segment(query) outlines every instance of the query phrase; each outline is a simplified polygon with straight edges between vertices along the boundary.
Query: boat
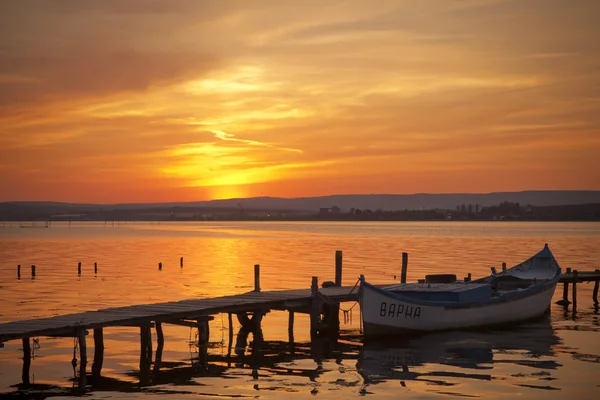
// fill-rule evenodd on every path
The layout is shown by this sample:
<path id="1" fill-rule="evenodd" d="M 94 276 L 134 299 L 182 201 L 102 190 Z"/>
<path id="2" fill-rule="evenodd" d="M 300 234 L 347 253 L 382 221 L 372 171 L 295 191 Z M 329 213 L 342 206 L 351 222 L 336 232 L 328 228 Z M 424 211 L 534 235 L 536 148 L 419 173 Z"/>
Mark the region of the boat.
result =
<path id="1" fill-rule="evenodd" d="M 403 283 L 385 287 L 379 287 L 368 283 L 363 275 L 360 276 L 360 289 L 359 300 L 365 337 L 384 336 L 419 333 L 446 330 L 478 328 L 493 325 L 511 324 L 539 317 L 549 309 L 551 300 L 562 272 L 547 244 L 542 250 L 522 263 L 498 273 L 493 268 L 490 276 L 471 281 L 460 281 L 437 283 L 435 279 L 417 283 Z"/>

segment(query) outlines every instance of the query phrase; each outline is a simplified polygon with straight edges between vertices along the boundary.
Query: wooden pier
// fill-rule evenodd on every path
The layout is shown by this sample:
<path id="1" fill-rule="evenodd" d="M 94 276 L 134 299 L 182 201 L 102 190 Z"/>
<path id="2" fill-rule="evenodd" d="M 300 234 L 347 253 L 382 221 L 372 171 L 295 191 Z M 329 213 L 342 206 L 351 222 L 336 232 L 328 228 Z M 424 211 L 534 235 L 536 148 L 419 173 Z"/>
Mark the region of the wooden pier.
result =
<path id="1" fill-rule="evenodd" d="M 0 324 L 0 348 L 3 342 L 22 339 L 23 361 L 22 383 L 26 388 L 29 384 L 29 371 L 31 363 L 31 339 L 39 336 L 76 338 L 79 349 L 79 387 L 85 390 L 87 373 L 87 348 L 86 337 L 89 331 L 93 331 L 94 348 L 91 376 L 101 377 L 104 354 L 103 329 L 107 327 L 130 326 L 140 328 L 140 371 L 148 371 L 152 364 L 156 368 L 160 365 L 164 343 L 163 324 L 172 324 L 198 329 L 199 362 L 208 359 L 209 321 L 219 314 L 228 314 L 229 330 L 229 351 L 231 351 L 233 340 L 233 313 L 241 324 L 235 348 L 243 347 L 250 332 L 257 343 L 263 341 L 261 323 L 263 316 L 272 310 L 289 311 L 289 340 L 293 344 L 294 330 L 294 313 L 310 314 L 310 326 L 311 340 L 316 341 L 330 340 L 337 341 L 340 323 L 339 319 L 340 303 L 358 301 L 359 286 L 342 286 L 342 251 L 337 251 L 335 258 L 335 281 L 324 282 L 320 289 L 317 277 L 312 277 L 311 289 L 284 290 L 263 292 L 260 288 L 260 265 L 254 265 L 254 291 L 236 295 L 110 308 L 45 318 L 15 321 Z M 559 303 L 567 307 L 572 303 L 568 300 L 568 284 L 572 285 L 573 312 L 577 304 L 577 284 L 583 282 L 595 282 L 592 298 L 598 308 L 598 288 L 600 281 L 600 270 L 583 272 L 568 268 L 559 281 L 564 284 L 563 298 Z M 403 252 L 400 282 L 406 282 L 408 255 Z M 155 327 L 157 341 L 156 356 L 153 364 L 152 335 L 150 330 Z M 74 356 L 73 363 L 74 370 L 78 362 Z M 18 280 L 22 274 L 18 265 Z M 32 266 L 32 276 L 35 276 L 35 266 Z M 183 268 L 183 257 L 179 264 Z M 97 263 L 94 267 L 97 273 Z"/>

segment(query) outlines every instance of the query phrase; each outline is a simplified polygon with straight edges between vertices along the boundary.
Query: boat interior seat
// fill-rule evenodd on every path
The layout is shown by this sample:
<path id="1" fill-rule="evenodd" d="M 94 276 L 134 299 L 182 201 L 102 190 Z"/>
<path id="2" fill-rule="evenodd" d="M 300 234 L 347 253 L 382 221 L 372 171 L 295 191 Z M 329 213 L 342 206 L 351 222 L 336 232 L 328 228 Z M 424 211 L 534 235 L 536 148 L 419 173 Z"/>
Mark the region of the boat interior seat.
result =
<path id="1" fill-rule="evenodd" d="M 491 283 L 492 287 L 492 290 L 505 291 L 520 289 L 526 289 L 532 285 L 546 281 L 546 280 L 524 278 L 520 278 L 510 275 L 506 275 L 504 276 L 500 276 L 494 277 Z"/>

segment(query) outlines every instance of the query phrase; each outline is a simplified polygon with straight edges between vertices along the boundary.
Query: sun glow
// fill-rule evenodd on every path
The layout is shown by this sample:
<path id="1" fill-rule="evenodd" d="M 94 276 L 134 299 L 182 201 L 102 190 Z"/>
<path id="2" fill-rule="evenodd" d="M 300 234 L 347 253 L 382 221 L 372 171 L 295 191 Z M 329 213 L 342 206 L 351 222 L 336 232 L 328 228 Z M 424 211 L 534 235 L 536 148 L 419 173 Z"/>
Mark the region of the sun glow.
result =
<path id="1" fill-rule="evenodd" d="M 227 199 L 236 198 L 243 198 L 249 195 L 247 190 L 243 186 L 239 185 L 226 185 L 222 186 L 214 186 L 210 188 L 211 198 L 213 200 Z"/>

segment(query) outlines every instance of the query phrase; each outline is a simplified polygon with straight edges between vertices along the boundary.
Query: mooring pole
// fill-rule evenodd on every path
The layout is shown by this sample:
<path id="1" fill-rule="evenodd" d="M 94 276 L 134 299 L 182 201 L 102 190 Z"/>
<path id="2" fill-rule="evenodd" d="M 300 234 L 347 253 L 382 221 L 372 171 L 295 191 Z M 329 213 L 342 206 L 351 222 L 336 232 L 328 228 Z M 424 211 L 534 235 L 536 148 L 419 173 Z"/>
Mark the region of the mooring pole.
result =
<path id="1" fill-rule="evenodd" d="M 30 383 L 30 377 L 31 355 L 30 337 L 22 338 L 23 354 L 22 384 L 29 385 Z"/>
<path id="2" fill-rule="evenodd" d="M 184 258 L 182 257 L 180 257 L 180 267 L 183 267 L 184 265 Z"/>
<path id="3" fill-rule="evenodd" d="M 81 264 L 83 263 L 79 262 L 78 263 L 78 275 L 81 275 Z"/>
<path id="4" fill-rule="evenodd" d="M 98 267 L 97 266 L 97 262 L 94 262 L 94 273 L 97 274 Z"/>
<path id="5" fill-rule="evenodd" d="M 401 279 L 400 277 L 401 283 L 406 283 L 407 278 L 408 258 L 408 253 L 404 252 L 402 254 L 402 262 Z"/>
<path id="6" fill-rule="evenodd" d="M 338 286 L 342 286 L 342 278 L 343 258 L 343 254 L 341 250 L 337 250 L 335 254 L 335 285 Z"/>
<path id="7" fill-rule="evenodd" d="M 256 292 L 260 292 L 261 288 L 260 287 L 260 266 L 259 264 L 255 264 L 254 267 L 254 291 Z"/>
<path id="8" fill-rule="evenodd" d="M 17 270 L 17 278 L 20 279 L 21 277 L 21 265 L 18 265 Z"/>
<path id="9" fill-rule="evenodd" d="M 103 364 L 104 350 L 103 332 L 103 328 L 96 328 L 93 330 L 94 340 L 94 357 L 92 365 L 92 376 L 100 376 Z"/>
<path id="10" fill-rule="evenodd" d="M 600 280 L 597 279 L 595 282 L 593 292 L 593 300 L 595 305 L 597 305 L 599 304 L 598 299 L 598 295 Z M 600 269 L 597 269 L 595 270 L 596 274 L 600 273 Z"/>

